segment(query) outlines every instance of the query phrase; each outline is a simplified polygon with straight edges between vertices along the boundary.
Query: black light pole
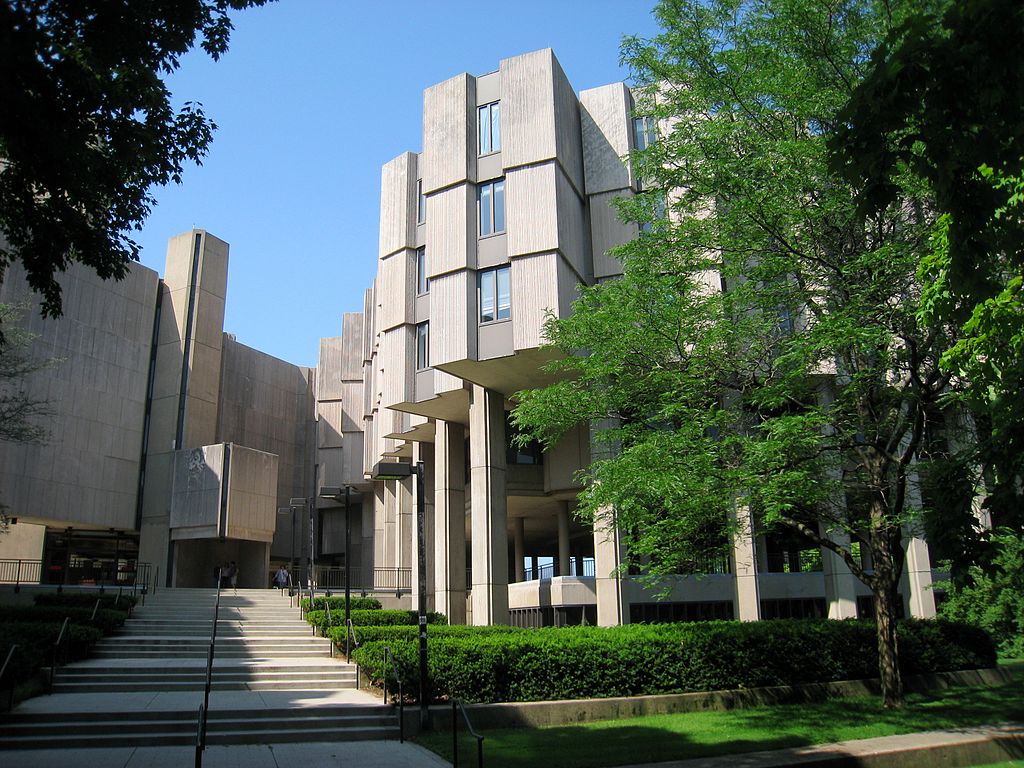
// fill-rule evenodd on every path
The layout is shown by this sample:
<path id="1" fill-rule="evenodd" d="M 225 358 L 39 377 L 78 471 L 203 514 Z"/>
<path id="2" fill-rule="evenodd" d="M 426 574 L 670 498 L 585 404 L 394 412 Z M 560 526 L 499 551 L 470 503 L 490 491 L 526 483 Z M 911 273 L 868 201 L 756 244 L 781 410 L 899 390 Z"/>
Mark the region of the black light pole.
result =
<path id="1" fill-rule="evenodd" d="M 312 525 L 313 521 L 312 512 L 310 510 L 310 546 L 309 555 L 307 559 L 307 581 L 312 588 L 312 577 L 314 552 L 313 547 L 313 530 Z M 309 505 L 311 510 L 312 506 L 309 499 L 302 497 L 294 497 L 290 499 L 290 505 L 293 511 L 293 524 L 292 528 L 293 538 L 293 555 L 294 553 L 294 540 L 296 520 L 295 513 L 298 508 Z"/>
<path id="2" fill-rule="evenodd" d="M 429 728 L 429 703 L 426 598 L 426 565 L 425 542 L 425 508 L 423 465 L 420 461 L 414 466 L 403 462 L 390 463 L 380 462 L 374 469 L 373 476 L 374 480 L 400 480 L 415 474 L 417 480 L 417 538 L 418 552 L 417 565 L 418 587 L 419 659 L 420 682 L 419 687 L 420 713 L 421 728 L 425 729 Z"/>
<path id="3" fill-rule="evenodd" d="M 345 512 L 345 621 L 347 627 L 351 617 L 351 495 L 355 489 L 347 484 L 344 488 Z M 320 488 L 319 497 L 340 501 L 342 496 L 342 487 L 325 487 Z M 350 635 L 346 629 L 346 656 L 349 652 Z"/>

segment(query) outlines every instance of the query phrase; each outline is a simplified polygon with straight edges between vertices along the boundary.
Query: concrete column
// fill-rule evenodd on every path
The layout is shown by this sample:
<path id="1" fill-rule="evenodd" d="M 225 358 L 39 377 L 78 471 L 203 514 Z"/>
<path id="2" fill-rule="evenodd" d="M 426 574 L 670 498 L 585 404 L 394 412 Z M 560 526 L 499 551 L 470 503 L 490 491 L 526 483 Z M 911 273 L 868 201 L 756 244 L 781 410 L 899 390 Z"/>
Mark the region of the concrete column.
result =
<path id="1" fill-rule="evenodd" d="M 439 420 L 436 423 L 434 451 L 435 470 L 434 497 L 434 581 L 435 610 L 445 614 L 451 624 L 464 624 L 466 620 L 466 607 L 465 556 L 466 550 L 465 527 L 465 434 L 463 425 Z"/>
<path id="2" fill-rule="evenodd" d="M 568 502 L 562 502 L 561 507 L 557 513 L 558 533 L 558 576 L 571 576 L 570 561 L 569 518 Z"/>
<path id="3" fill-rule="evenodd" d="M 374 520 L 376 495 L 371 492 L 365 494 L 361 503 L 356 509 L 361 516 L 360 542 L 361 552 L 359 579 L 358 586 L 365 590 L 372 588 L 375 562 L 375 531 Z"/>
<path id="4" fill-rule="evenodd" d="M 424 468 L 424 536 L 426 567 L 426 581 L 425 590 L 427 610 L 437 610 L 434 595 L 435 591 L 434 554 L 434 475 L 433 446 L 426 443 L 415 443 L 413 449 L 413 464 L 423 462 Z M 412 527 L 409 550 L 411 554 L 411 587 L 412 609 L 419 610 L 419 585 L 418 560 L 419 554 L 418 519 L 419 510 L 418 497 L 419 491 L 415 477 L 412 481 L 411 513 Z"/>
<path id="5" fill-rule="evenodd" d="M 472 616 L 474 625 L 505 624 L 509 623 L 508 600 L 508 562 L 506 519 L 507 515 L 504 413 L 504 397 L 500 394 L 473 384 L 470 412 L 470 441 L 472 544 Z"/>
<path id="6" fill-rule="evenodd" d="M 828 549 L 821 548 L 822 556 L 826 599 L 828 606 L 828 619 L 844 619 L 857 617 L 856 598 L 856 579 L 843 559 Z M 850 535 L 840 530 L 829 531 L 824 524 L 820 524 L 820 533 L 846 548 L 850 547 Z"/>
<path id="7" fill-rule="evenodd" d="M 755 538 L 753 530 L 752 519 L 749 509 L 744 503 L 738 503 L 734 511 L 735 530 L 733 537 L 733 552 L 735 564 L 734 574 L 735 584 L 735 600 L 737 619 L 745 621 L 754 621 L 760 619 L 760 605 L 757 575 Z"/>
<path id="8" fill-rule="evenodd" d="M 625 557 L 625 546 L 616 523 L 614 511 L 609 509 L 603 515 L 595 516 L 594 536 L 595 548 L 595 578 L 597 609 L 597 622 L 599 626 L 614 626 L 629 623 L 629 604 L 624 593 L 625 584 L 617 569 Z"/>
<path id="9" fill-rule="evenodd" d="M 385 482 L 381 482 L 374 485 L 374 556 L 373 561 L 376 568 L 388 567 L 387 552 L 387 545 L 388 539 L 386 532 L 387 505 L 386 500 L 388 493 Z"/>
<path id="10" fill-rule="evenodd" d="M 901 588 L 904 598 L 905 615 L 917 618 L 934 618 L 936 614 L 930 559 L 926 542 L 918 536 L 903 539 L 903 545 L 906 552 L 904 570 L 901 580 Z"/>
<path id="11" fill-rule="evenodd" d="M 525 581 L 525 522 L 523 517 L 512 519 L 513 526 L 514 546 L 514 576 L 515 582 L 521 582 Z"/>

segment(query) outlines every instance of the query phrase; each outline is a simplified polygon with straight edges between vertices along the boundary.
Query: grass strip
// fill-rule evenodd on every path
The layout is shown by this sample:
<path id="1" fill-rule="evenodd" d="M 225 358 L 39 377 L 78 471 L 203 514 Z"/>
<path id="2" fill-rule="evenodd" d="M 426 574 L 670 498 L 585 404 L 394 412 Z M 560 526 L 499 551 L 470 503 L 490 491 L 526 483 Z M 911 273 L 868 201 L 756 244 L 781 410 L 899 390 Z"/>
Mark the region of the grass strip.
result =
<path id="1" fill-rule="evenodd" d="M 506 768 L 534 768 L 538 765 L 556 764 L 563 768 L 596 768 L 796 747 L 908 733 L 1024 720 L 1024 686 L 1016 682 L 993 688 L 960 687 L 907 696 L 907 705 L 900 710 L 882 710 L 877 697 L 836 699 L 818 703 L 783 705 L 726 711 L 706 711 L 530 729 L 497 729 L 485 731 L 485 765 Z M 450 731 L 421 734 L 416 741 L 448 760 L 452 760 Z M 475 741 L 467 737 L 460 741 L 460 761 L 475 764 Z"/>

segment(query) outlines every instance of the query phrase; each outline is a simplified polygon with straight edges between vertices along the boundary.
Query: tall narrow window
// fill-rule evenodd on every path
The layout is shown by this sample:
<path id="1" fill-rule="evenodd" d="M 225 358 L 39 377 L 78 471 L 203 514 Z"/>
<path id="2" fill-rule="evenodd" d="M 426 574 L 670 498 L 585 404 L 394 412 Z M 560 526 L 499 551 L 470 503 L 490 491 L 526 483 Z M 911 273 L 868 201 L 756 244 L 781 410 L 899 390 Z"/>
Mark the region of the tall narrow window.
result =
<path id="1" fill-rule="evenodd" d="M 657 140 L 656 125 L 654 117 L 645 116 L 633 118 L 634 142 L 634 146 L 636 150 L 643 150 L 654 144 Z"/>
<path id="2" fill-rule="evenodd" d="M 499 151 L 501 147 L 500 122 L 500 102 L 494 102 L 478 108 L 478 138 L 479 154 L 483 155 Z"/>
<path id="3" fill-rule="evenodd" d="M 429 367 L 429 326 L 428 322 L 423 322 L 416 325 L 416 370 L 423 370 Z"/>
<path id="4" fill-rule="evenodd" d="M 429 281 L 425 247 L 417 248 L 417 295 L 423 295 L 429 292 Z"/>
<path id="5" fill-rule="evenodd" d="M 511 318 L 511 308 L 510 266 L 503 266 L 478 272 L 478 289 L 479 323 L 486 323 Z"/>
<path id="6" fill-rule="evenodd" d="M 417 181 L 417 224 L 421 224 L 425 223 L 426 212 L 425 197 L 423 190 L 423 183 L 421 179 Z"/>
<path id="7" fill-rule="evenodd" d="M 499 179 L 494 181 L 481 184 L 478 189 L 478 211 L 479 235 L 482 237 L 505 231 L 505 204 L 504 179 Z"/>

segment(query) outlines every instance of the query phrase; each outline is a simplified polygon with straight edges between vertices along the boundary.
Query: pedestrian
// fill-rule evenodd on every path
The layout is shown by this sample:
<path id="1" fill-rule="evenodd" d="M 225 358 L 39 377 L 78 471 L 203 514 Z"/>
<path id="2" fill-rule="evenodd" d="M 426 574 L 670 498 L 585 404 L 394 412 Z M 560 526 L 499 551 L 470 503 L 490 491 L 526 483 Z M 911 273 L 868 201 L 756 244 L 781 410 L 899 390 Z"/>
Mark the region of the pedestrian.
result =
<path id="1" fill-rule="evenodd" d="M 282 591 L 287 585 L 289 577 L 287 567 L 282 565 L 275 574 L 274 581 L 275 585 Z"/>
<path id="2" fill-rule="evenodd" d="M 231 587 L 237 591 L 238 569 L 237 565 L 235 561 L 231 561 L 228 568 L 227 574 L 229 581 Z"/>

